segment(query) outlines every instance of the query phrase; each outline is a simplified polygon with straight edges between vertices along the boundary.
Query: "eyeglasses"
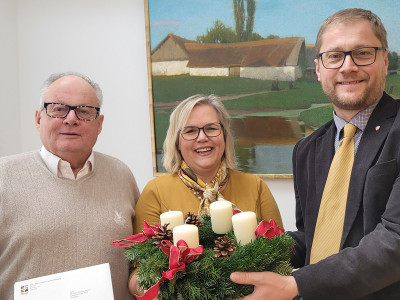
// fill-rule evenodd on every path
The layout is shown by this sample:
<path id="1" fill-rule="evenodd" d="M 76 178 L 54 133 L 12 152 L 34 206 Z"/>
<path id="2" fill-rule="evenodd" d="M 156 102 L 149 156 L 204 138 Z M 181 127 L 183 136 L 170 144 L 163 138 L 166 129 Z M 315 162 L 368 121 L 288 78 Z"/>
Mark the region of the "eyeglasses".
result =
<path id="1" fill-rule="evenodd" d="M 65 118 L 69 113 L 72 109 L 74 111 L 76 116 L 79 120 L 86 121 L 91 121 L 95 120 L 98 116 L 100 111 L 100 107 L 86 106 L 72 106 L 64 104 L 58 103 L 44 103 L 44 108 L 46 109 L 46 113 L 49 117 L 56 118 Z"/>
<path id="2" fill-rule="evenodd" d="M 220 123 L 208 123 L 202 127 L 190 126 L 184 127 L 181 131 L 181 135 L 183 139 L 188 141 L 196 139 L 199 135 L 201 129 L 204 133 L 207 137 L 215 137 L 220 135 L 222 131 L 222 124 Z"/>
<path id="3" fill-rule="evenodd" d="M 350 56 L 355 65 L 360 66 L 365 66 L 370 65 L 374 63 L 376 59 L 376 54 L 378 50 L 387 50 L 383 47 L 361 47 L 348 51 L 328 51 L 319 53 L 318 57 L 321 57 L 322 65 L 327 69 L 335 69 L 340 68 L 343 64 L 347 55 L 351 55 Z"/>

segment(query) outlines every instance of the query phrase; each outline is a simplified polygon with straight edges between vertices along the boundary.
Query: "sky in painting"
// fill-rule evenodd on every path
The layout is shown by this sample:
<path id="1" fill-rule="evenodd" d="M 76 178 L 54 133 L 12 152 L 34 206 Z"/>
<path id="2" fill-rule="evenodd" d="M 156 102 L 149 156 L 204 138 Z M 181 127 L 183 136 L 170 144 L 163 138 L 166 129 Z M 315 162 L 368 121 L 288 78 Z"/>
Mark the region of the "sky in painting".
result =
<path id="1" fill-rule="evenodd" d="M 324 19 L 336 11 L 344 8 L 357 7 L 371 10 L 379 16 L 385 25 L 388 35 L 389 49 L 400 54 L 400 0 L 343 0 L 339 1 L 325 0 L 256 0 L 256 7 L 254 32 L 266 37 L 271 34 L 281 37 L 304 37 L 306 44 L 313 44 L 320 25 Z M 195 41 L 197 36 L 206 34 L 207 29 L 212 28 L 215 21 L 219 20 L 227 26 L 234 29 L 233 0 L 148 0 L 149 4 L 150 40 L 152 49 L 170 33 Z"/>

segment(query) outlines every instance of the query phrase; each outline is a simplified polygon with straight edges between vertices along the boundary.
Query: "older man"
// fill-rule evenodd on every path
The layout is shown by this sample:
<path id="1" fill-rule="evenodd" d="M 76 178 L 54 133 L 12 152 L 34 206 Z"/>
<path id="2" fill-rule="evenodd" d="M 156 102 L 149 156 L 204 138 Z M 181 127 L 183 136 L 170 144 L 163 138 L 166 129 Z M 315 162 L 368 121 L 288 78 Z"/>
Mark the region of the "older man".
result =
<path id="1" fill-rule="evenodd" d="M 388 46 L 385 29 L 379 17 L 365 9 L 346 9 L 333 14 L 321 26 L 316 43 L 316 71 L 325 93 L 330 99 L 334 108 L 333 119 L 296 145 L 293 156 L 294 183 L 296 198 L 296 222 L 298 230 L 291 233 L 296 243 L 292 263 L 299 269 L 287 277 L 268 272 L 256 273 L 233 273 L 231 278 L 237 283 L 255 284 L 255 291 L 248 299 L 292 299 L 296 297 L 306 299 L 400 299 L 400 183 L 399 179 L 400 163 L 400 104 L 384 92 L 388 63 Z"/>
<path id="2" fill-rule="evenodd" d="M 110 264 L 115 299 L 131 299 L 127 288 L 129 267 L 120 248 L 109 246 L 112 241 L 132 234 L 132 222 L 134 215 L 134 209 L 139 193 L 133 174 L 126 165 L 117 159 L 92 150 L 101 131 L 104 117 L 100 112 L 102 101 L 102 93 L 100 87 L 86 76 L 76 73 L 52 74 L 43 84 L 40 107 L 35 114 L 36 125 L 43 145 L 42 150 L 1 158 L 0 162 L 0 299 L 7 300 L 12 299 L 14 282 L 46 275 L 104 263 Z"/>

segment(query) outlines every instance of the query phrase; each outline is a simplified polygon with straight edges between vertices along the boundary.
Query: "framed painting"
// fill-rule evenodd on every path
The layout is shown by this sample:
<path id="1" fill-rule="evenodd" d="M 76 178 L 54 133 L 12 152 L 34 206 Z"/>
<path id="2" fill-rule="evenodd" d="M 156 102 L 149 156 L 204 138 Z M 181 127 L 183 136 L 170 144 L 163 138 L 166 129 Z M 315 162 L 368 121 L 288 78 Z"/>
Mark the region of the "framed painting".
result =
<path id="1" fill-rule="evenodd" d="M 292 178 L 292 151 L 296 143 L 332 118 L 333 106 L 324 94 L 315 74 L 315 63 L 314 42 L 320 25 L 326 17 L 343 8 L 358 7 L 369 9 L 379 15 L 387 28 L 391 53 L 397 57 L 400 50 L 400 40 L 395 30 L 400 26 L 398 15 L 400 4 L 395 0 L 385 1 L 385 6 L 374 0 L 355 1 L 351 0 L 338 1 L 326 0 L 319 1 L 311 0 L 296 1 L 216 0 L 145 0 L 145 5 L 149 90 L 153 155 L 153 169 L 155 176 L 165 172 L 162 165 L 162 148 L 169 122 L 169 115 L 179 102 L 194 94 L 214 94 L 219 96 L 231 117 L 239 170 L 260 175 L 265 178 Z M 400 82 L 396 69 L 387 80 L 387 88 L 395 96 L 400 97 Z"/>

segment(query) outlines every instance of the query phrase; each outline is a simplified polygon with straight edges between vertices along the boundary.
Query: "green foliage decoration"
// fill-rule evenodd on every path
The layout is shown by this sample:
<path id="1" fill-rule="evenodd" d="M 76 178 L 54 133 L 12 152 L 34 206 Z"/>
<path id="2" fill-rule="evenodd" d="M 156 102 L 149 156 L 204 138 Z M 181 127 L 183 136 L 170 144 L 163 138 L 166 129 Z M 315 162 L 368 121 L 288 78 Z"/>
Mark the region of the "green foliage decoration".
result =
<path id="1" fill-rule="evenodd" d="M 235 252 L 229 258 L 222 260 L 214 257 L 214 241 L 220 236 L 212 231 L 210 216 L 201 215 L 204 226 L 199 228 L 200 243 L 204 248 L 204 253 L 194 261 L 186 265 L 185 270 L 176 273 L 173 280 L 164 280 L 160 285 L 158 299 L 228 299 L 241 298 L 251 293 L 255 287 L 251 285 L 241 285 L 233 283 L 230 279 L 230 274 L 235 271 L 270 271 L 285 275 L 291 275 L 292 267 L 289 262 L 291 250 L 294 244 L 293 240 L 286 232 L 271 239 L 258 237 L 252 242 L 243 246 L 238 246 Z M 125 252 L 126 258 L 131 261 L 135 261 L 139 264 L 137 272 L 139 279 L 139 286 L 144 289 L 148 289 L 159 281 L 163 271 L 167 271 L 169 266 L 169 257 L 161 250 L 153 245 L 151 239 L 128 247 Z M 231 230 L 227 235 L 236 241 L 234 234 Z"/>

